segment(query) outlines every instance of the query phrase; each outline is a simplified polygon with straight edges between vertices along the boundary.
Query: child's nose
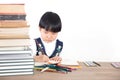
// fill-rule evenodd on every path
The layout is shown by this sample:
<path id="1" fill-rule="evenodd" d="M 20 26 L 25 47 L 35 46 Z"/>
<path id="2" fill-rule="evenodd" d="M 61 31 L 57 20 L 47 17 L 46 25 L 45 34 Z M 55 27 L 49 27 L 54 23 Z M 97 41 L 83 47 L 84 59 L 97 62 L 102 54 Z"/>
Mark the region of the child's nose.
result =
<path id="1" fill-rule="evenodd" d="M 47 37 L 50 38 L 52 37 L 51 34 L 48 34 Z"/>

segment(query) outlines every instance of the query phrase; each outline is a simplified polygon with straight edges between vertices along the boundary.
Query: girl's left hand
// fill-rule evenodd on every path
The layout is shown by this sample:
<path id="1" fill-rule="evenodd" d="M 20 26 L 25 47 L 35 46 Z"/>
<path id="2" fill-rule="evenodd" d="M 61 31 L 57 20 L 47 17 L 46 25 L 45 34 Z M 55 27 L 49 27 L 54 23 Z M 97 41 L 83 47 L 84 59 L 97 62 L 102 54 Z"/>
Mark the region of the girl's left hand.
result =
<path id="1" fill-rule="evenodd" d="M 62 58 L 58 56 L 56 56 L 49 59 L 57 62 L 61 62 L 62 60 Z"/>

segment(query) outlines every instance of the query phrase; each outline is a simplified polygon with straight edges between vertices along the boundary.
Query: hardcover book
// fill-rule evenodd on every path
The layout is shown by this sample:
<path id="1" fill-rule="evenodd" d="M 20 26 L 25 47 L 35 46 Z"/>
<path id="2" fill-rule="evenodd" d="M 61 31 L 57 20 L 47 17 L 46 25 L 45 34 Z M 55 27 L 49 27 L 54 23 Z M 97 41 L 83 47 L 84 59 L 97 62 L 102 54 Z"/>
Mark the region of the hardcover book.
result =
<path id="1" fill-rule="evenodd" d="M 30 48 L 30 46 L 7 46 L 3 47 L 0 47 L 0 51 L 9 51 L 18 50 L 16 51 L 23 50 L 29 50 Z"/>
<path id="2" fill-rule="evenodd" d="M 29 27 L 22 27 L 20 28 L 0 28 L 0 39 L 16 39 L 14 38 L 18 39 L 17 38 L 29 39 Z"/>
<path id="3" fill-rule="evenodd" d="M 0 20 L 0 28 L 11 28 L 24 27 L 29 27 L 29 24 L 28 26 L 27 21 L 23 20 Z"/>
<path id="4" fill-rule="evenodd" d="M 12 46 L 10 47 L 17 46 L 30 46 L 30 39 L 0 39 L 0 47 L 10 46 L 8 47 Z"/>
<path id="5" fill-rule="evenodd" d="M 11 15 L 8 14 L 4 15 L 0 15 L 0 20 L 26 20 L 26 15 Z"/>
<path id="6" fill-rule="evenodd" d="M 23 4 L 0 4 L 0 14 L 25 14 L 25 5 Z"/>
<path id="7" fill-rule="evenodd" d="M 20 72 L 11 72 L 5 73 L 1 73 L 0 76 L 8 76 L 21 75 L 31 75 L 35 72 L 31 71 L 24 71 Z"/>

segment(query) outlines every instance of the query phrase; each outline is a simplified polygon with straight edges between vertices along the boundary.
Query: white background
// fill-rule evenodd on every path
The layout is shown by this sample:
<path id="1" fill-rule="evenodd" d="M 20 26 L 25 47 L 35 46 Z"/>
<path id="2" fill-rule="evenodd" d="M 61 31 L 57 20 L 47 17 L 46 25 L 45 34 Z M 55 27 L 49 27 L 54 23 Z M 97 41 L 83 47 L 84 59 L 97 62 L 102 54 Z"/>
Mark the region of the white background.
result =
<path id="1" fill-rule="evenodd" d="M 53 11 L 59 14 L 61 18 L 63 26 L 62 31 L 59 35 L 58 38 L 64 42 L 64 48 L 62 54 L 64 59 L 65 58 L 74 59 L 84 61 L 88 60 L 105 61 L 120 61 L 120 1 L 118 0 L 2 0 L 0 2 L 7 3 L 25 3 L 26 5 L 25 9 L 26 9 L 27 16 L 27 20 L 31 26 L 30 29 L 30 34 L 31 38 L 35 38 L 35 37 L 39 36 L 38 27 L 39 20 L 43 13 L 47 11 Z"/>

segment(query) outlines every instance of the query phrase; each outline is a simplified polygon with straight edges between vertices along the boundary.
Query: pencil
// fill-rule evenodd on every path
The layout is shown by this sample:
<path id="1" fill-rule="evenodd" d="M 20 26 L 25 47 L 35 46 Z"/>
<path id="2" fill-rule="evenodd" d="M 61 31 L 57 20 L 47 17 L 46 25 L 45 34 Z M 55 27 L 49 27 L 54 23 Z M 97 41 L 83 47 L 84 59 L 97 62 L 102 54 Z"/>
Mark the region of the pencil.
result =
<path id="1" fill-rule="evenodd" d="M 45 67 L 47 68 L 44 68 L 40 71 L 43 72 L 49 69 L 49 67 Z"/>
<path id="2" fill-rule="evenodd" d="M 102 66 L 100 64 L 94 61 L 93 62 L 93 63 L 99 66 Z"/>

